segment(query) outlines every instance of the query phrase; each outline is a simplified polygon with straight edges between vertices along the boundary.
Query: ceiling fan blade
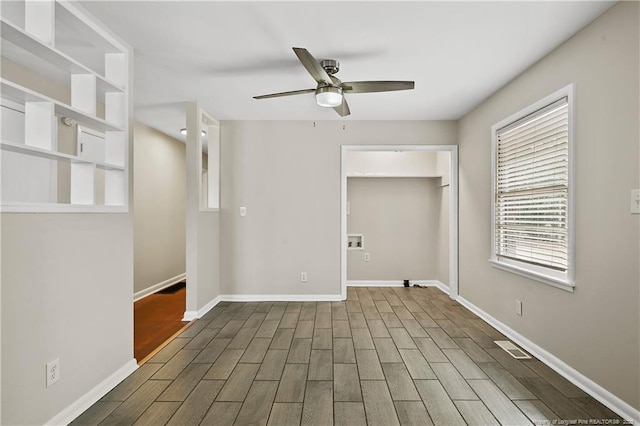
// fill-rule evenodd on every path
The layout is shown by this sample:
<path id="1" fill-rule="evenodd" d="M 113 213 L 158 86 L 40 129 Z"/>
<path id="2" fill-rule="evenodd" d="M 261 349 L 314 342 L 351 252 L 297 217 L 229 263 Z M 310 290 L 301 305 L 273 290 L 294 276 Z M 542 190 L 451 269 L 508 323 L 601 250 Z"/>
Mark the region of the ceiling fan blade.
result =
<path id="1" fill-rule="evenodd" d="M 350 115 L 350 110 L 345 97 L 343 96 L 342 100 L 342 104 L 333 108 L 338 114 L 342 117 L 349 115 Z"/>
<path id="2" fill-rule="evenodd" d="M 381 92 L 405 90 L 409 90 L 414 89 L 415 84 L 414 81 L 357 81 L 353 82 L 343 82 L 341 86 L 344 92 L 355 93 L 362 93 Z"/>
<path id="3" fill-rule="evenodd" d="M 321 84 L 331 85 L 332 83 L 331 77 L 328 74 L 315 58 L 304 48 L 300 48 L 292 47 L 299 60 L 314 79 L 317 82 Z"/>
<path id="4" fill-rule="evenodd" d="M 299 90 L 283 92 L 276 93 L 264 95 L 256 96 L 252 97 L 255 99 L 262 99 L 287 96 L 302 94 L 315 92 L 316 89 L 301 89 L 303 90 Z"/>

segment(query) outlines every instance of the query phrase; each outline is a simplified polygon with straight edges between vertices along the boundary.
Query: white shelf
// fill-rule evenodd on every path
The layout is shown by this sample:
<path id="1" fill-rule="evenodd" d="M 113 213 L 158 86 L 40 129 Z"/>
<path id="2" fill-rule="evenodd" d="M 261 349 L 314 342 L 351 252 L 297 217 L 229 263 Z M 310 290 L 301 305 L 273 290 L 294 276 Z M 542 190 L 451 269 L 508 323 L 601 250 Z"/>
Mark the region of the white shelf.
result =
<path id="1" fill-rule="evenodd" d="M 123 205 L 116 206 L 104 205 L 61 204 L 39 203 L 26 203 L 22 202 L 18 203 L 5 202 L 0 208 L 0 213 L 97 213 L 127 213 L 127 207 Z"/>
<path id="2" fill-rule="evenodd" d="M 34 61 L 53 65 L 69 74 L 91 74 L 96 76 L 97 91 L 102 94 L 110 92 L 124 92 L 125 88 L 114 83 L 54 47 L 38 40 L 10 22 L 0 18 L 0 32 L 2 35 L 3 47 L 2 45 L 3 55 L 14 62 L 25 65 L 29 68 L 38 68 Z M 17 46 L 21 50 L 31 53 L 28 57 L 16 52 L 8 46 L 5 46 L 5 40 Z"/>
<path id="3" fill-rule="evenodd" d="M 84 124 L 89 127 L 102 131 L 124 131 L 124 128 L 117 126 L 99 118 L 87 114 L 68 105 L 64 104 L 46 96 L 12 82 L 4 79 L 0 79 L 1 84 L 0 89 L 0 93 L 2 97 L 21 103 L 28 102 L 50 102 L 54 104 L 55 108 L 55 114 L 61 116 L 66 116 Z"/>
<path id="4" fill-rule="evenodd" d="M 107 170 L 124 171 L 124 167 L 116 165 L 100 162 L 89 161 L 76 156 L 29 146 L 27 145 L 8 142 L 0 142 L 0 149 L 7 151 L 18 153 L 51 160 L 62 161 L 71 163 L 94 164 L 97 168 Z"/>
<path id="5" fill-rule="evenodd" d="M 10 64 L 0 81 L 0 96 L 4 110 L 0 139 L 2 186 L 0 211 L 19 213 L 110 213 L 129 211 L 129 103 L 131 94 L 129 87 L 131 49 L 95 20 L 80 6 L 66 0 L 21 1 L 0 19 L 0 55 Z M 58 124 L 60 116 L 70 118 L 77 123 L 76 133 Z M 100 105 L 104 103 L 104 115 L 96 116 Z M 52 94 L 48 90 L 56 86 L 61 89 Z"/>

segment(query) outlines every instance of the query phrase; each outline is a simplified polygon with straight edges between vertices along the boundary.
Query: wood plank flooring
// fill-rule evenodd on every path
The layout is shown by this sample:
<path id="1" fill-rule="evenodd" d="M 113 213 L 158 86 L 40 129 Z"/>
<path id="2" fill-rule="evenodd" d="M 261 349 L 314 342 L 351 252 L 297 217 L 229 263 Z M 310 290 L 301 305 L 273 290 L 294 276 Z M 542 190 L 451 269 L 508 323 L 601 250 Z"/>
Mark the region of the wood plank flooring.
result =
<path id="1" fill-rule="evenodd" d="M 292 302 L 220 303 L 151 358 L 135 372 L 74 421 L 73 425 L 165 425 L 214 425 L 527 425 L 565 421 L 578 423 L 592 419 L 621 419 L 617 415 L 536 360 L 515 360 L 495 345 L 492 340 L 509 340 L 436 288 L 399 288 L 349 288 L 346 302 Z"/>
<path id="2" fill-rule="evenodd" d="M 152 294 L 134 303 L 134 357 L 140 362 L 187 324 L 182 319 L 185 311 L 186 297 L 186 288 L 182 288 L 174 292 L 170 292 L 172 288 L 167 289 L 167 291 Z M 200 336 L 200 340 L 208 342 L 208 335 Z"/>

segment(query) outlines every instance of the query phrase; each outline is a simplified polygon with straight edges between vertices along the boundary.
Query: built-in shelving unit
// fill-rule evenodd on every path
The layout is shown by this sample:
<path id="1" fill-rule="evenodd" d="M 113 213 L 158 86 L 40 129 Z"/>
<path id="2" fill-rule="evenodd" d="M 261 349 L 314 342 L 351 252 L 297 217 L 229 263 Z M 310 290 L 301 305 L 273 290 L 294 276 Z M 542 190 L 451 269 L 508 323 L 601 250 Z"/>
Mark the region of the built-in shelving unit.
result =
<path id="1" fill-rule="evenodd" d="M 62 0 L 24 0 L 3 3 L 0 8 L 0 24 L 2 64 L 2 75 L 0 79 L 0 116 L 2 120 L 0 151 L 2 182 L 2 212 L 128 211 L 129 91 L 129 77 L 130 49 L 83 12 L 76 4 Z"/>
<path id="2" fill-rule="evenodd" d="M 80 157 L 63 153 L 38 148 L 22 144 L 17 144 L 9 142 L 3 142 L 1 145 L 2 150 L 52 160 L 78 164 L 94 164 L 99 169 L 109 170 L 124 171 L 126 167 L 122 166 L 84 159 Z"/>
<path id="3" fill-rule="evenodd" d="M 124 131 L 124 128 L 108 122 L 91 114 L 89 114 L 78 109 L 62 103 L 36 92 L 12 82 L 0 78 L 0 92 L 3 98 L 11 100 L 15 102 L 25 104 L 33 102 L 41 102 L 53 104 L 54 110 L 54 114 L 59 117 L 67 117 L 82 123 L 93 128 L 105 131 Z"/>

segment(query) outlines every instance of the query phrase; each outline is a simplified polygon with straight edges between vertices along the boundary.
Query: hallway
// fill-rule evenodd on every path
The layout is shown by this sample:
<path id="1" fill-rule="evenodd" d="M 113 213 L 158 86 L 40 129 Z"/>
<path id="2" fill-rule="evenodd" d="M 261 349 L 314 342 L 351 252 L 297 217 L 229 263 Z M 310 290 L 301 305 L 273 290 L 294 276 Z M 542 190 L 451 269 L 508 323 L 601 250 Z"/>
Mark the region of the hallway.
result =
<path id="1" fill-rule="evenodd" d="M 134 356 L 139 364 L 148 356 L 176 333 L 186 326 L 188 322 L 182 322 L 185 309 L 186 288 L 185 283 L 181 282 L 134 302 Z"/>

